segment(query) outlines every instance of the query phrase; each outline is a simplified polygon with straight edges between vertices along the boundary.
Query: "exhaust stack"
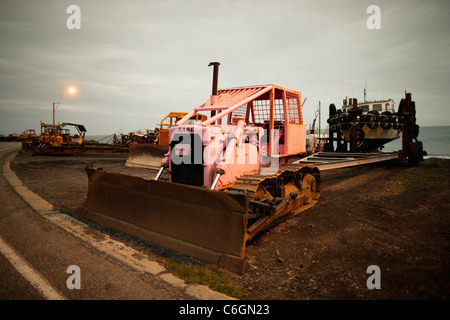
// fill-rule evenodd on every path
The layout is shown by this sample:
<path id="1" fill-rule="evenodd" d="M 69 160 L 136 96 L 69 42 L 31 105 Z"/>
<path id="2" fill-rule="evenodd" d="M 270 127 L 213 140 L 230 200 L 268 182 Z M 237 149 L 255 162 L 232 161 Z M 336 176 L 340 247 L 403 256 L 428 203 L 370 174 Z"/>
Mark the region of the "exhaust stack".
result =
<path id="1" fill-rule="evenodd" d="M 214 104 L 216 100 L 218 92 L 218 74 L 220 62 L 210 62 L 208 66 L 212 66 L 214 67 L 213 72 L 213 82 L 212 87 L 211 104 Z"/>

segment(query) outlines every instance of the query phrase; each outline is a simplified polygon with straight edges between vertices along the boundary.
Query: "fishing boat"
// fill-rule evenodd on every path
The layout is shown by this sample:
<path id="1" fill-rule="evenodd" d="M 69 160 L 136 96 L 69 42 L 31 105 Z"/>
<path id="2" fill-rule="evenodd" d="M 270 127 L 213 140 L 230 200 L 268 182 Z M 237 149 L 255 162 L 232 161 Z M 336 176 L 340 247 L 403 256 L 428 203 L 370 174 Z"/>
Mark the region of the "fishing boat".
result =
<path id="1" fill-rule="evenodd" d="M 327 121 L 332 131 L 340 131 L 347 141 L 351 141 L 352 128 L 357 127 L 357 145 L 358 151 L 363 152 L 374 151 L 381 148 L 387 143 L 399 138 L 403 127 L 402 116 L 395 112 L 394 100 L 390 99 L 371 101 L 366 101 L 366 92 L 364 89 L 364 101 L 359 103 L 353 99 L 344 98 L 341 110 L 333 110 L 330 107 L 330 114 Z"/>

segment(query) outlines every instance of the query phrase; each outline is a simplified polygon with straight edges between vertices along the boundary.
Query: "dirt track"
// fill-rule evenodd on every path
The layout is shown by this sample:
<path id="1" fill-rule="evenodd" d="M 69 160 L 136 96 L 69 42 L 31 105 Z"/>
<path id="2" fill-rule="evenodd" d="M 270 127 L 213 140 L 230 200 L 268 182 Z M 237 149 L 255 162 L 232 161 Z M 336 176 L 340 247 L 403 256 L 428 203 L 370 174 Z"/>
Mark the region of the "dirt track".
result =
<path id="1" fill-rule="evenodd" d="M 303 213 L 285 220 L 259 236 L 246 247 L 247 266 L 245 275 L 239 276 L 221 271 L 233 279 L 235 285 L 243 288 L 241 299 L 449 299 L 450 237 L 449 200 L 450 161 L 429 159 L 416 168 L 410 167 L 399 161 L 322 172 L 322 193 L 318 205 Z M 87 179 L 84 169 L 88 162 L 105 170 L 132 174 L 156 174 L 144 169 L 132 169 L 124 166 L 126 158 L 116 160 L 84 156 L 80 158 L 55 158 L 31 157 L 22 154 L 15 159 L 12 166 L 25 185 L 61 210 L 71 212 L 83 204 L 87 191 Z M 365 272 L 370 265 L 378 265 L 381 272 L 381 289 L 368 290 L 366 283 L 370 274 Z M 155 259 L 164 262 L 166 256 L 156 249 Z"/>

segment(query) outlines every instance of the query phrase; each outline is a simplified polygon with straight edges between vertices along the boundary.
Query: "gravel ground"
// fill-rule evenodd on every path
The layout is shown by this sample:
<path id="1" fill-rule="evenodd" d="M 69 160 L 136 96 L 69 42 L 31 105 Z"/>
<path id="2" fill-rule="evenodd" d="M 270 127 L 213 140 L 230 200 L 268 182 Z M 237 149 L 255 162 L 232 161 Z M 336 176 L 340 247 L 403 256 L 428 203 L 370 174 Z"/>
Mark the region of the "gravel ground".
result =
<path id="1" fill-rule="evenodd" d="M 241 299 L 279 299 L 284 300 L 331 299 L 449 299 L 449 197 L 450 160 L 427 159 L 418 167 L 408 167 L 404 162 L 396 161 L 322 172 L 322 193 L 318 205 L 298 215 L 286 218 L 275 226 L 257 236 L 246 248 L 247 265 L 245 275 L 239 276 L 220 269 L 215 271 L 232 279 L 235 286 L 242 288 Z M 62 211 L 69 214 L 82 205 L 87 194 L 87 178 L 84 169 L 88 164 L 111 171 L 151 178 L 157 173 L 146 169 L 129 168 L 125 166 L 126 156 L 84 156 L 75 158 L 69 157 L 32 157 L 22 153 L 12 162 L 12 167 L 24 184 Z M 116 232 L 123 241 L 129 241 L 143 250 L 150 250 L 157 261 L 164 263 L 168 257 L 178 259 L 184 263 L 197 263 L 194 259 L 187 258 L 165 249 Z M 367 272 L 367 268 L 373 265 L 379 266 L 381 289 L 369 289 L 366 282 L 372 274 Z"/>

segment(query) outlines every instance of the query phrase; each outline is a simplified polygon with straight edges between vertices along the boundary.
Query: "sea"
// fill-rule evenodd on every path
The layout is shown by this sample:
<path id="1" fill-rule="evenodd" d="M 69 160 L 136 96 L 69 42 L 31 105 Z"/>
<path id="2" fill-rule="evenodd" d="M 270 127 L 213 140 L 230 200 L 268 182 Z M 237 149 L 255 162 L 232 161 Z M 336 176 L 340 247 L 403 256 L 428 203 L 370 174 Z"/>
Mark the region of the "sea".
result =
<path id="1" fill-rule="evenodd" d="M 420 126 L 419 131 L 418 140 L 423 142 L 423 148 L 428 154 L 423 158 L 439 158 L 450 159 L 450 126 L 435 126 L 425 127 Z M 400 138 L 390 142 L 390 143 L 384 145 L 383 152 L 393 152 L 401 150 L 402 146 L 402 141 L 401 136 Z"/>
<path id="2" fill-rule="evenodd" d="M 450 126 L 420 126 L 418 140 L 423 142 L 423 148 L 428 154 L 423 158 L 433 158 L 431 157 L 439 158 L 450 159 Z M 384 145 L 383 152 L 395 152 L 401 150 L 402 139 L 400 138 Z M 86 136 L 86 140 L 95 140 L 105 144 L 109 141 L 112 141 L 112 134 L 108 135 L 100 135 Z"/>

